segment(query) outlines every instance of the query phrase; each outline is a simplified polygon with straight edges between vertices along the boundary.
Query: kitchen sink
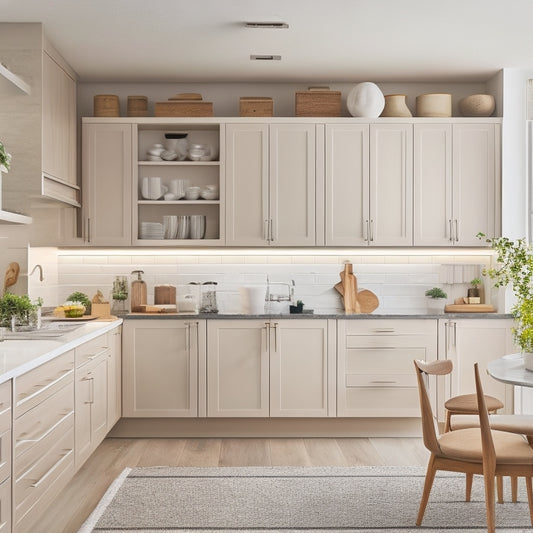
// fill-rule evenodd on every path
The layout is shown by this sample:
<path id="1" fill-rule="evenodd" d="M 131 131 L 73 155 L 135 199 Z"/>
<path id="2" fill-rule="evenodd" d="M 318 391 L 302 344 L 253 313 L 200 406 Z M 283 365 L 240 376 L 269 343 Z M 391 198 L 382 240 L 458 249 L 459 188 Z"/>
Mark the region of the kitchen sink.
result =
<path id="1" fill-rule="evenodd" d="M 5 339 L 8 340 L 12 339 L 15 340 L 40 340 L 56 338 L 60 337 L 82 326 L 82 323 L 68 323 L 57 321 L 43 321 L 41 328 L 37 329 L 37 328 L 32 329 L 15 331 L 16 332 L 8 331 L 5 334 Z"/>

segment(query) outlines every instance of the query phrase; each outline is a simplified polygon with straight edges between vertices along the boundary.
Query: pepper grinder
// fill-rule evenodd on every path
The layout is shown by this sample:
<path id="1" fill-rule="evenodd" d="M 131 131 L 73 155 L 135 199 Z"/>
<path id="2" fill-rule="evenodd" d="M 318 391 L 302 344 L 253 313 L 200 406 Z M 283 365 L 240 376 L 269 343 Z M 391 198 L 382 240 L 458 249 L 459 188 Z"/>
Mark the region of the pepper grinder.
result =
<path id="1" fill-rule="evenodd" d="M 145 273 L 141 270 L 134 270 L 131 274 L 137 274 L 137 279 L 131 283 L 131 312 L 139 312 L 144 311 L 147 303 L 147 287 L 146 282 L 142 279 L 141 274 Z"/>

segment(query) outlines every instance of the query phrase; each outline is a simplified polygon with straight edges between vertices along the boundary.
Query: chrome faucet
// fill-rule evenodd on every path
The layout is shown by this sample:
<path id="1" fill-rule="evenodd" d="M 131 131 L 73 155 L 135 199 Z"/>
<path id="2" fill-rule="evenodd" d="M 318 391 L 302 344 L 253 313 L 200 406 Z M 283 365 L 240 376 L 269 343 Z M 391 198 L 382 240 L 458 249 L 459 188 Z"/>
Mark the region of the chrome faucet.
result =
<path id="1" fill-rule="evenodd" d="M 294 302 L 294 288 L 295 284 L 294 280 L 291 280 L 291 283 L 279 282 L 270 282 L 268 275 L 267 278 L 267 288 L 265 301 L 270 302 L 290 302 L 292 305 Z M 278 286 L 283 287 L 283 293 L 273 293 L 271 287 L 271 286 Z M 286 295 L 284 293 L 286 289 Z"/>
<path id="2" fill-rule="evenodd" d="M 40 264 L 36 264 L 29 275 L 30 276 L 38 269 L 40 273 L 39 278 L 39 279 L 41 283 L 44 279 L 43 274 L 43 270 L 41 265 Z"/>

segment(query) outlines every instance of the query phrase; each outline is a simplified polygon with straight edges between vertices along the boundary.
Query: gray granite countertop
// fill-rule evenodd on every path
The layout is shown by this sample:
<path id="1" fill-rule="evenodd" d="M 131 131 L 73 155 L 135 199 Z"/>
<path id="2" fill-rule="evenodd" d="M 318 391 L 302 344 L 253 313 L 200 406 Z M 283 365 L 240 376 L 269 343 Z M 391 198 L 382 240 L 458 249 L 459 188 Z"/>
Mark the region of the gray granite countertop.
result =
<path id="1" fill-rule="evenodd" d="M 497 313 L 452 313 L 430 314 L 346 314 L 341 312 L 337 313 L 324 313 L 316 312 L 314 313 L 290 314 L 226 314 L 204 313 L 194 314 L 172 313 L 134 313 L 120 316 L 125 320 L 136 319 L 188 319 L 192 318 L 201 319 L 309 319 L 391 319 L 505 319 L 512 318 L 511 314 Z"/>

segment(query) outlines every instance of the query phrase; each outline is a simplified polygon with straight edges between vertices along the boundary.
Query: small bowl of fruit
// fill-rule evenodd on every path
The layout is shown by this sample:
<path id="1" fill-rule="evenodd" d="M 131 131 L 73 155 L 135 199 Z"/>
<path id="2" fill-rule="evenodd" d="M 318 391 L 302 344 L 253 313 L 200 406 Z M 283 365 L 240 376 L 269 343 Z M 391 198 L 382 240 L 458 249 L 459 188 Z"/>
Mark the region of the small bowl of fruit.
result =
<path id="1" fill-rule="evenodd" d="M 57 309 L 58 312 L 62 312 L 65 318 L 79 318 L 83 316 L 85 312 L 86 308 L 81 302 L 68 301 Z"/>

